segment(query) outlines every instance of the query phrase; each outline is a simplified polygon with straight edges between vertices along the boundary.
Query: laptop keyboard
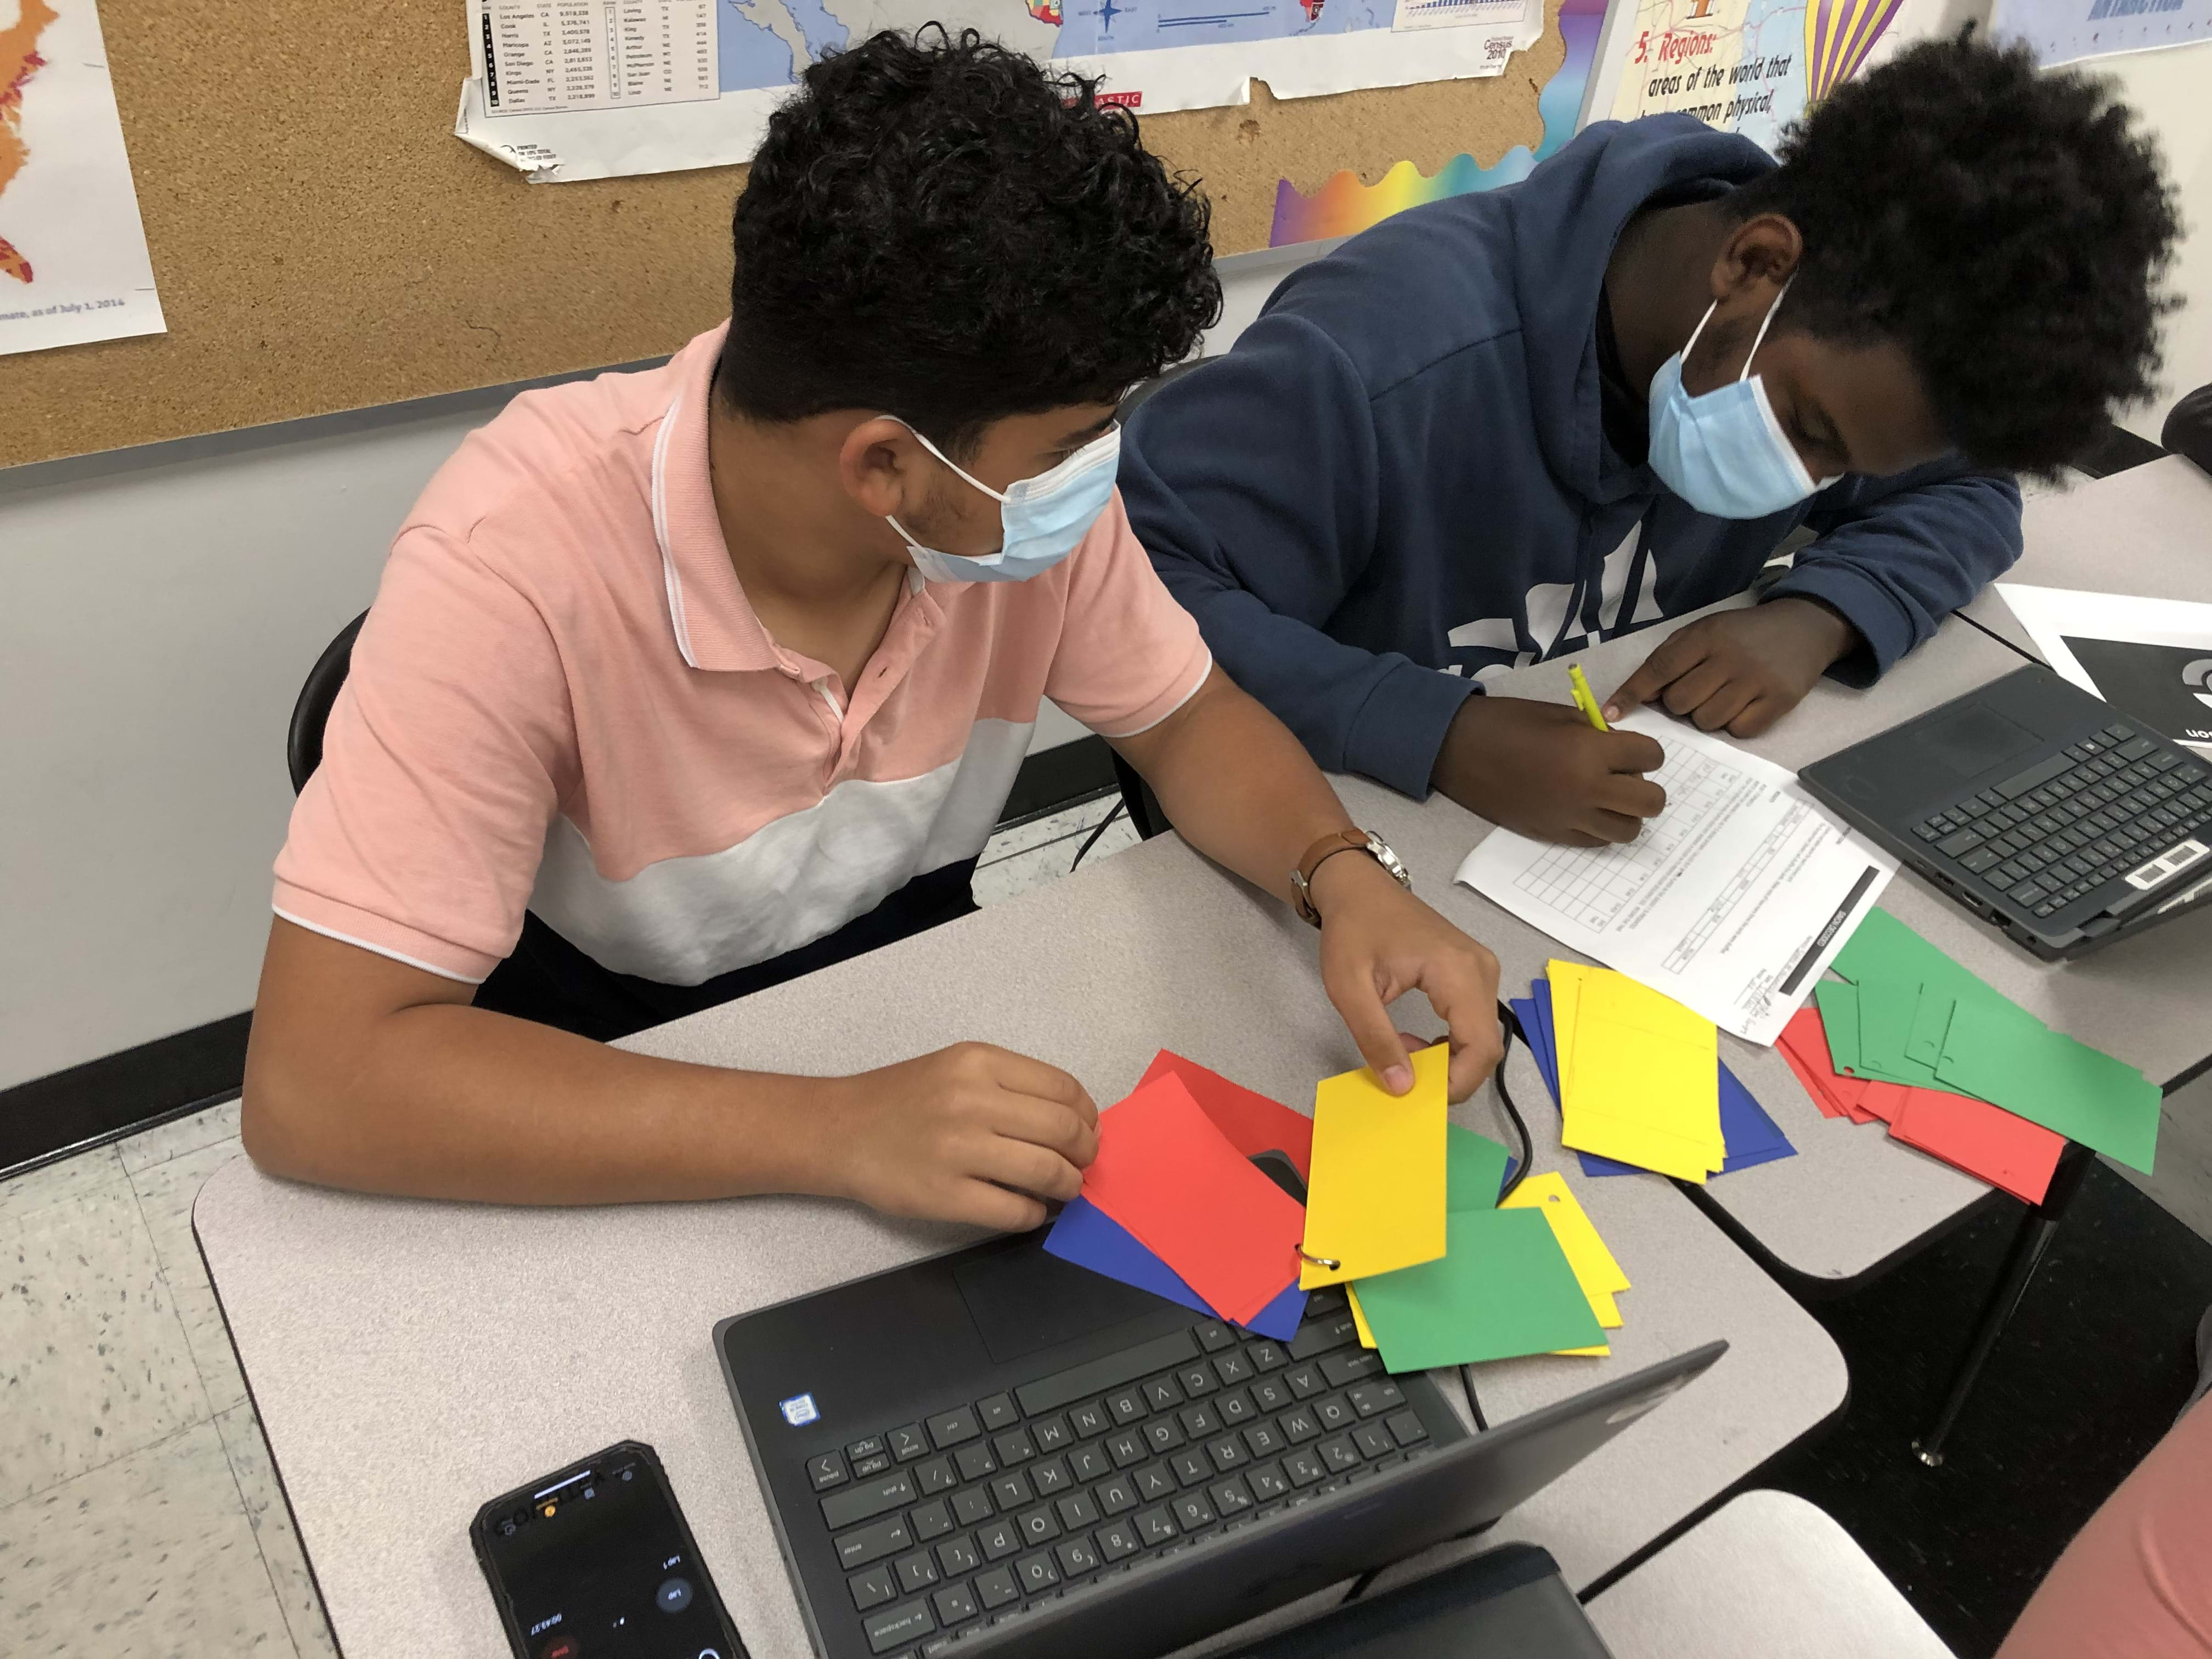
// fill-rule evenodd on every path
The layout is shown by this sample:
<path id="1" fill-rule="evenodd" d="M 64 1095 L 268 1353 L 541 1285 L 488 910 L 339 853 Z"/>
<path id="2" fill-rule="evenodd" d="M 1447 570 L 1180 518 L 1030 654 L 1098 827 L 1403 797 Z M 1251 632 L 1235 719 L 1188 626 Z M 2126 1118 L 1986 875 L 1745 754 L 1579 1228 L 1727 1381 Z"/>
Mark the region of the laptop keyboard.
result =
<path id="1" fill-rule="evenodd" d="M 2001 890 L 2013 904 L 2038 918 L 2047 918 L 2111 880 L 2164 856 L 2159 880 L 2206 857 L 2208 849 L 2197 839 L 2212 823 L 2212 787 L 2204 767 L 2125 723 L 2116 723 L 2057 755 L 1925 819 L 1912 832 L 1942 860 Z"/>
<path id="2" fill-rule="evenodd" d="M 846 1579 L 847 1604 L 872 1655 L 936 1656 L 963 1636 L 1093 1580 L 1228 1532 L 1426 1452 L 1429 1431 L 1375 1352 L 1361 1348 L 1341 1290 L 1314 1291 L 1295 1339 L 1277 1343 L 1216 1321 L 1201 1322 L 1115 1354 L 869 1435 L 809 1461 L 808 1472 Z M 845 1610 L 820 1609 L 825 1625 Z"/>

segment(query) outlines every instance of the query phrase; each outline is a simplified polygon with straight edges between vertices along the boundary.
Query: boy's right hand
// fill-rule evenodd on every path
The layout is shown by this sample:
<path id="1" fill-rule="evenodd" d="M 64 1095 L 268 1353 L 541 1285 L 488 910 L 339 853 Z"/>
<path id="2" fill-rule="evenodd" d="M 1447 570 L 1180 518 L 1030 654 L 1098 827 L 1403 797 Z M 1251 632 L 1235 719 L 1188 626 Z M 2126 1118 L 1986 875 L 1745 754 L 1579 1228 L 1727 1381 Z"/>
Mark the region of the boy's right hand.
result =
<path id="1" fill-rule="evenodd" d="M 1433 769 L 1432 784 L 1453 800 L 1500 825 L 1539 840 L 1584 847 L 1632 842 L 1647 817 L 1657 815 L 1667 804 L 1663 788 L 1641 775 L 1659 767 L 1665 757 L 1661 744 L 1645 735 L 1626 731 L 1600 732 L 1571 706 L 1479 693 L 1466 699 L 1450 725 Z"/>
<path id="2" fill-rule="evenodd" d="M 1072 1200 L 1097 1147 L 1097 1109 L 1081 1085 L 1069 1074 L 1042 1062 L 983 1042 L 963 1043 L 850 1078 L 830 1079 L 817 1132 L 816 1155 L 823 1172 L 816 1190 L 854 1198 L 889 1214 L 970 1223 L 1008 1232 L 1032 1230 L 1047 1218 L 1042 1199 Z"/>

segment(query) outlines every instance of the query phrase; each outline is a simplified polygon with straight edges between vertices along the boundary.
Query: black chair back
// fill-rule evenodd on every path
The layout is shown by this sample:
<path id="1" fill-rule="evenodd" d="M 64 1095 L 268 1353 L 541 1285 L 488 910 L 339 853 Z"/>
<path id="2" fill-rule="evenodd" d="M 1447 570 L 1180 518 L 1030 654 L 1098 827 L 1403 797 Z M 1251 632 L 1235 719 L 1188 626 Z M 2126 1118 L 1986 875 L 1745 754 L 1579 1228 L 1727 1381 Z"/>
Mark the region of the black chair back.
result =
<path id="1" fill-rule="evenodd" d="M 368 613 L 364 611 L 346 625 L 323 652 L 306 678 L 292 714 L 287 737 L 287 765 L 296 795 L 320 763 L 326 721 L 348 673 L 352 647 Z"/>

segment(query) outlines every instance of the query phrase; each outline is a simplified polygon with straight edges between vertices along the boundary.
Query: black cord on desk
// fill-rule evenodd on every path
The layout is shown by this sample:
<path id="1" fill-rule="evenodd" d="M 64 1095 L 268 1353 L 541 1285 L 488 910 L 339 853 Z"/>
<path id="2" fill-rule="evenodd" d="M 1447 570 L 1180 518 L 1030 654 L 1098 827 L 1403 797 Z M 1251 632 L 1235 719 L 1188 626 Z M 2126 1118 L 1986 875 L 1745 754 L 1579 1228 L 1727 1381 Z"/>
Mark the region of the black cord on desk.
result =
<path id="1" fill-rule="evenodd" d="M 1498 1196 L 1501 1203 L 1515 1191 L 1529 1172 L 1532 1158 L 1532 1144 L 1528 1128 L 1510 1095 L 1506 1079 L 1507 1064 L 1515 1036 L 1519 1036 L 1525 1044 L 1528 1040 L 1511 1009 L 1501 1000 L 1498 1006 L 1503 1045 L 1492 1079 L 1500 1102 L 1518 1137 L 1520 1151 L 1516 1170 Z"/>
<path id="2" fill-rule="evenodd" d="M 1529 1130 L 1510 1095 L 1506 1079 L 1507 1062 L 1516 1035 L 1526 1043 L 1528 1040 L 1510 1007 L 1501 1000 L 1497 1006 L 1503 1041 L 1499 1060 L 1493 1073 L 1493 1082 L 1500 1102 L 1518 1137 L 1519 1154 L 1514 1172 L 1498 1195 L 1501 1203 L 1514 1192 L 1529 1173 L 1534 1152 Z M 1488 1426 L 1479 1401 L 1471 1364 L 1459 1365 L 1460 1379 L 1478 1431 L 1487 1432 Z"/>
<path id="3" fill-rule="evenodd" d="M 1479 1432 L 1487 1432 L 1488 1426 L 1480 1404 L 1474 1384 L 1471 1364 L 1462 1363 L 1458 1368 L 1464 1394 Z"/>

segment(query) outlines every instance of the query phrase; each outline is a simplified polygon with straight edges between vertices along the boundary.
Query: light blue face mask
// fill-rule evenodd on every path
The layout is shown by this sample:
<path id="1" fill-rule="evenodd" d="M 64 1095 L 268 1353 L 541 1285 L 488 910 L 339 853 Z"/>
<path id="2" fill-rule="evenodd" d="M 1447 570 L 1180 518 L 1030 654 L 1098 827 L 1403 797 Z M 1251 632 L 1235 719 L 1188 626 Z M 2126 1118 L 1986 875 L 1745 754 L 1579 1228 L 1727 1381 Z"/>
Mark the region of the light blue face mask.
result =
<path id="1" fill-rule="evenodd" d="M 1725 519 L 1747 520 L 1773 515 L 1808 497 L 1833 479 L 1814 480 L 1775 416 L 1759 377 L 1752 375 L 1749 368 L 1789 287 L 1786 283 L 1766 315 L 1737 380 L 1693 398 L 1681 385 L 1681 367 L 1717 305 L 1710 306 L 1687 344 L 1660 367 L 1650 386 L 1649 464 L 1668 486 L 1698 512 Z"/>
<path id="2" fill-rule="evenodd" d="M 1028 580 L 1064 561 L 1082 541 L 1111 500 L 1117 478 L 1121 431 L 1118 423 L 1046 472 L 1016 483 L 1003 494 L 981 483 L 950 459 L 918 430 L 914 434 L 927 450 L 965 482 L 1001 503 L 1002 544 L 997 552 L 976 556 L 954 555 L 924 547 L 893 517 L 888 520 L 906 541 L 914 564 L 926 580 L 942 581 L 1003 581 Z"/>

